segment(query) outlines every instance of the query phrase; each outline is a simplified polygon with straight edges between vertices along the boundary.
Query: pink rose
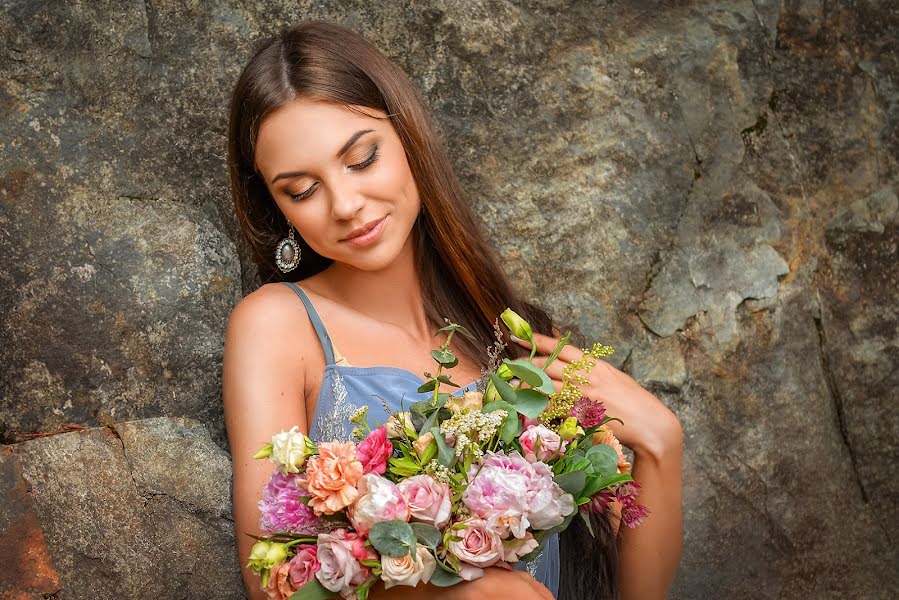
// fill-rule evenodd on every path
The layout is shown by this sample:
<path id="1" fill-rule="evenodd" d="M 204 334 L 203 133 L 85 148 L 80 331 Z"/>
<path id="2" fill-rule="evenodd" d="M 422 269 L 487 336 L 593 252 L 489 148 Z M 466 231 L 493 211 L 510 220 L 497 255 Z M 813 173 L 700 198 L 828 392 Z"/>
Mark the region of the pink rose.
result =
<path id="1" fill-rule="evenodd" d="M 411 477 L 400 482 L 398 487 L 409 507 L 412 519 L 431 524 L 442 529 L 449 520 L 452 506 L 452 492 L 447 484 L 435 481 L 431 476 L 422 474 Z"/>
<path id="2" fill-rule="evenodd" d="M 387 467 L 387 463 L 393 452 L 393 446 L 388 440 L 388 432 L 386 427 L 382 426 L 370 432 L 364 441 L 360 444 L 356 450 L 357 459 L 363 464 L 363 473 L 370 473 L 385 474 Z"/>
<path id="3" fill-rule="evenodd" d="M 355 444 L 347 442 L 324 442 L 318 445 L 319 454 L 308 458 L 306 462 L 306 479 L 299 482 L 300 486 L 312 496 L 309 505 L 317 515 L 326 514 L 334 514 L 354 502 L 358 496 L 356 485 L 363 473 L 362 464 L 357 460 Z"/>
<path id="4" fill-rule="evenodd" d="M 468 527 L 455 532 L 457 536 L 461 537 L 461 541 L 450 541 L 448 545 L 450 551 L 462 561 L 478 568 L 482 569 L 493 565 L 502 559 L 503 551 L 502 541 L 497 533 L 493 524 L 478 518 L 470 518 L 462 522 Z"/>
<path id="5" fill-rule="evenodd" d="M 267 587 L 266 585 L 265 591 L 270 600 L 285 600 L 298 590 L 297 586 L 292 585 L 289 576 L 289 564 L 285 561 L 271 568 Z"/>
<path id="6" fill-rule="evenodd" d="M 296 547 L 296 555 L 289 561 L 289 572 L 291 583 L 297 588 L 301 587 L 315 577 L 315 573 L 321 568 L 317 556 L 318 549 L 316 545 L 308 544 L 305 545 L 300 545 Z"/>
<path id="7" fill-rule="evenodd" d="M 533 425 L 528 427 L 520 437 L 519 440 L 525 453 L 525 458 L 530 462 L 542 461 L 544 462 L 552 458 L 559 458 L 564 452 L 568 442 L 563 440 L 557 433 L 549 429 L 543 425 Z"/>
<path id="8" fill-rule="evenodd" d="M 345 598 L 351 598 L 354 594 L 354 588 L 364 582 L 370 576 L 370 569 L 361 565 L 359 561 L 377 558 L 375 551 L 364 547 L 364 539 L 354 533 L 349 533 L 343 529 L 337 529 L 328 534 L 319 534 L 317 542 L 317 558 L 320 564 L 320 569 L 314 574 L 319 582 L 328 590 L 338 593 Z"/>
<path id="9" fill-rule="evenodd" d="M 347 512 L 350 521 L 358 533 L 366 536 L 376 522 L 395 520 L 409 521 L 410 515 L 409 508 L 397 485 L 390 481 L 374 473 L 370 473 L 363 476 L 358 486 L 360 495 L 356 503 L 350 506 Z"/>

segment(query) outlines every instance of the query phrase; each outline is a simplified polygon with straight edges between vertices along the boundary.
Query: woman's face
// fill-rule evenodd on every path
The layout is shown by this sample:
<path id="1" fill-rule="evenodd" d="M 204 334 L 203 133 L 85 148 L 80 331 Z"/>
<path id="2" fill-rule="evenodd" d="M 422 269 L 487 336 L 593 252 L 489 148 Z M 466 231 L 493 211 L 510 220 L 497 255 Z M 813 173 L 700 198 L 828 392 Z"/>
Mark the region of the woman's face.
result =
<path id="1" fill-rule="evenodd" d="M 255 158 L 257 168 L 279 208 L 310 247 L 320 255 L 362 270 L 378 270 L 390 265 L 406 246 L 420 207 L 418 192 L 400 140 L 389 119 L 381 112 L 366 108 L 360 109 L 373 116 L 365 116 L 335 103 L 313 100 L 297 100 L 283 106 L 264 118 L 259 130 Z M 360 230 L 371 229 L 365 236 L 353 237 Z"/>

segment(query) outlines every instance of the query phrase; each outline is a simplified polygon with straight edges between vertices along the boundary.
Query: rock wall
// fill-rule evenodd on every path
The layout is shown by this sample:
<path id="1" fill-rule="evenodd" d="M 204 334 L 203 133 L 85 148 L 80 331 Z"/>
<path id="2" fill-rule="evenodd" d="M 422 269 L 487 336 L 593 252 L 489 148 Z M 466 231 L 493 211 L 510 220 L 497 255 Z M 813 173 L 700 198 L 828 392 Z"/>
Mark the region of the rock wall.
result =
<path id="1" fill-rule="evenodd" d="M 411 73 L 435 113 L 480 219 L 522 290 L 618 351 L 611 359 L 671 406 L 685 425 L 685 547 L 671 598 L 891 598 L 899 595 L 895 533 L 898 529 L 899 272 L 897 223 L 899 179 L 899 9 L 889 0 L 843 3 L 756 0 L 705 2 L 345 2 L 330 6 L 309 2 L 36 2 L 9 0 L 0 4 L 0 443 L 0 564 L 0 598 L 240 598 L 228 495 L 229 467 L 221 410 L 220 373 L 224 325 L 231 307 L 256 285 L 231 212 L 224 161 L 228 93 L 256 40 L 309 16 L 332 19 L 360 30 Z M 44 437 L 28 435 L 66 429 L 66 422 L 92 428 Z"/>

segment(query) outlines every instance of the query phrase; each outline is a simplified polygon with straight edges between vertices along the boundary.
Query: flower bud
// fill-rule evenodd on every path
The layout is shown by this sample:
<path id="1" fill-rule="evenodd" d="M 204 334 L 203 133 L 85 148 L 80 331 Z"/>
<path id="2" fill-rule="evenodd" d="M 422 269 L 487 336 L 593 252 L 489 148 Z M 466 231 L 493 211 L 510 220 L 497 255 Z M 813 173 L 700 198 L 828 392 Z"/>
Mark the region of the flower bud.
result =
<path id="1" fill-rule="evenodd" d="M 486 404 L 502 400 L 502 399 L 498 391 L 492 381 L 487 384 L 484 394 L 483 398 L 483 402 Z"/>
<path id="2" fill-rule="evenodd" d="M 272 542 L 263 541 L 259 541 L 252 547 L 248 562 L 247 567 L 258 573 L 260 571 L 266 568 L 265 560 Z"/>
<path id="3" fill-rule="evenodd" d="M 577 417 L 570 417 L 564 420 L 558 431 L 560 437 L 564 440 L 571 440 L 578 436 L 583 434 L 584 430 L 578 425 Z"/>
<path id="4" fill-rule="evenodd" d="M 287 544 L 271 542 L 265 557 L 265 567 L 270 568 L 285 561 L 288 553 L 286 545 Z"/>
<path id="5" fill-rule="evenodd" d="M 272 454 L 273 447 L 271 443 L 267 443 L 255 454 L 253 456 L 254 459 L 260 459 L 269 458 Z"/>
<path id="6" fill-rule="evenodd" d="M 524 340 L 532 340 L 533 336 L 531 327 L 529 323 L 511 309 L 507 308 L 501 315 L 503 321 L 509 329 L 512 335 Z"/>
<path id="7" fill-rule="evenodd" d="M 496 372 L 497 376 L 501 378 L 506 381 L 509 381 L 514 375 L 510 368 L 509 368 L 507 364 L 503 363 L 499 367 Z"/>

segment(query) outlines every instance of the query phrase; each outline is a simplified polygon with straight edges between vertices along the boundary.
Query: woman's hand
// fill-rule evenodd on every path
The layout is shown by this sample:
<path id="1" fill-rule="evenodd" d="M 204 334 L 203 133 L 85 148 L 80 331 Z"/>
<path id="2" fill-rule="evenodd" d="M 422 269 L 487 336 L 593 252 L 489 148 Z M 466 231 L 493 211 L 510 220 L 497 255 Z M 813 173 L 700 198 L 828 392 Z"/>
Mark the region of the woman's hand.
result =
<path id="1" fill-rule="evenodd" d="M 584 395 L 601 402 L 605 405 L 608 415 L 621 419 L 624 425 L 612 420 L 609 425 L 615 435 L 623 445 L 630 447 L 638 455 L 647 455 L 657 459 L 673 448 L 679 448 L 681 443 L 681 430 L 678 418 L 653 395 L 643 388 L 633 379 L 604 360 L 599 359 L 589 373 L 580 371 L 589 383 L 580 387 Z M 583 358 L 583 351 L 568 343 L 545 371 L 552 380 L 556 393 L 562 388 L 562 369 L 569 363 Z M 534 332 L 537 351 L 532 363 L 543 368 L 549 356 L 556 348 L 561 339 Z M 531 345 L 527 340 L 515 340 L 524 347 L 530 349 Z"/>
<path id="2" fill-rule="evenodd" d="M 481 578 L 468 582 L 464 582 L 445 588 L 429 585 L 412 587 L 398 586 L 385 590 L 380 583 L 371 589 L 370 600 L 484 600 L 504 598 L 513 598 L 517 600 L 554 600 L 550 591 L 525 572 L 494 567 L 486 568 L 484 574 Z"/>

